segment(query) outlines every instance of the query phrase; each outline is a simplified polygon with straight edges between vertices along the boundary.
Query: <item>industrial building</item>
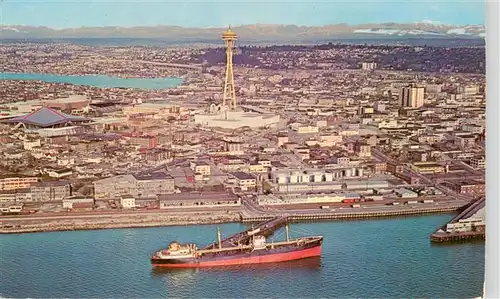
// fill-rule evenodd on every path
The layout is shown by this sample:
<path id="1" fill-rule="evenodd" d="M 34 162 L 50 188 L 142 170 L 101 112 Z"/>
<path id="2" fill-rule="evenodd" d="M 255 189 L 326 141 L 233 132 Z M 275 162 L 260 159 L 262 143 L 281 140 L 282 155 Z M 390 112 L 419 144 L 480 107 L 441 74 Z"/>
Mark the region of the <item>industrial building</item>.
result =
<path id="1" fill-rule="evenodd" d="M 279 184 L 295 184 L 312 183 L 333 182 L 334 180 L 348 178 L 362 177 L 364 172 L 363 167 L 342 167 L 344 168 L 326 169 L 319 169 L 297 170 L 282 170 L 276 171 L 271 173 L 271 182 Z"/>
<path id="2" fill-rule="evenodd" d="M 404 188 L 400 188 L 402 189 L 395 190 L 395 192 L 399 197 L 404 198 L 414 198 L 418 197 L 418 194 L 410 190 Z"/>
<path id="3" fill-rule="evenodd" d="M 8 177 L 6 178 L 1 178 L 0 181 L 0 191 L 5 190 L 14 190 L 28 188 L 34 183 L 38 182 L 40 180 L 36 177 Z"/>
<path id="4" fill-rule="evenodd" d="M 278 184 L 275 191 L 282 193 L 293 193 L 316 192 L 324 191 L 343 190 L 348 190 L 371 189 L 382 189 L 389 188 L 389 183 L 386 181 L 379 181 L 357 180 L 348 180 L 344 181 L 325 182 L 317 183 L 310 183 L 288 184 Z"/>
<path id="5" fill-rule="evenodd" d="M 289 195 L 277 195 L 272 194 L 268 195 L 260 195 L 258 198 L 258 204 L 266 206 L 267 205 L 280 205 L 297 204 L 330 203 L 338 203 L 342 202 L 346 197 L 342 194 L 319 194 L 309 195 L 305 194 Z"/>
<path id="6" fill-rule="evenodd" d="M 71 197 L 62 200 L 62 207 L 66 209 L 74 209 L 75 207 L 82 206 L 86 206 L 92 208 L 94 204 L 94 198 L 90 197 L 77 196 Z"/>
<path id="7" fill-rule="evenodd" d="M 461 219 L 456 222 L 446 224 L 446 233 L 452 233 L 469 232 L 474 231 L 481 227 L 485 227 L 485 212 L 484 207 L 480 209 L 474 214 L 470 217 L 465 219 Z"/>
<path id="8" fill-rule="evenodd" d="M 243 191 L 251 190 L 255 190 L 257 182 L 257 178 L 252 175 L 244 172 L 231 172 L 230 175 L 235 179 L 237 183 L 239 188 Z"/>
<path id="9" fill-rule="evenodd" d="M 61 201 L 71 195 L 71 186 L 69 181 L 65 181 L 59 180 L 60 181 L 55 181 L 39 182 L 32 184 L 30 189 L 31 191 L 31 196 L 33 201 Z"/>
<path id="10" fill-rule="evenodd" d="M 160 209 L 191 208 L 215 208 L 220 207 L 225 209 L 230 208 L 237 208 L 241 206 L 241 199 L 236 195 L 232 193 L 222 192 L 192 192 L 190 193 L 170 194 L 172 195 L 163 194 L 159 196 Z"/>

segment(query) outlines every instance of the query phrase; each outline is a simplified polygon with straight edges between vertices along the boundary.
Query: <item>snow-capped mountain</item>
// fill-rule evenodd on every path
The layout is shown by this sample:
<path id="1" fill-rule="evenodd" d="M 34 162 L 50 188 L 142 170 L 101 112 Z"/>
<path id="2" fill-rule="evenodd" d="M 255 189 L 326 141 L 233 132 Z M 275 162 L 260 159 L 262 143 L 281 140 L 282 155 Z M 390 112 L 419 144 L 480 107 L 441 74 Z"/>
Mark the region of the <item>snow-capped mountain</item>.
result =
<path id="1" fill-rule="evenodd" d="M 398 36 L 418 35 L 437 36 L 462 36 L 484 38 L 485 36 L 485 27 L 482 25 L 466 25 L 464 26 L 450 25 L 435 21 L 423 20 L 423 21 L 410 24 L 397 24 L 393 23 L 387 24 L 378 24 L 369 28 L 365 25 L 359 25 L 360 28 L 354 29 L 353 34 L 359 34 L 389 35 Z"/>
<path id="2" fill-rule="evenodd" d="M 364 36 L 381 37 L 385 36 L 406 37 L 430 37 L 437 38 L 444 37 L 467 38 L 485 38 L 485 27 L 481 25 L 467 25 L 463 26 L 451 25 L 429 20 L 405 24 L 398 23 L 366 24 L 359 25 L 339 24 L 312 27 L 308 26 L 259 24 L 237 26 L 232 29 L 247 40 L 274 40 L 278 41 L 289 40 L 311 40 L 329 38 Z M 103 27 L 88 27 L 56 29 L 40 26 L 39 27 L 22 25 L 0 25 L 0 38 L 90 38 L 94 37 L 107 38 L 123 37 L 130 38 L 161 38 L 184 39 L 213 39 L 221 33 L 226 28 L 185 28 L 177 26 L 131 27 L 119 27 L 115 26 Z"/>

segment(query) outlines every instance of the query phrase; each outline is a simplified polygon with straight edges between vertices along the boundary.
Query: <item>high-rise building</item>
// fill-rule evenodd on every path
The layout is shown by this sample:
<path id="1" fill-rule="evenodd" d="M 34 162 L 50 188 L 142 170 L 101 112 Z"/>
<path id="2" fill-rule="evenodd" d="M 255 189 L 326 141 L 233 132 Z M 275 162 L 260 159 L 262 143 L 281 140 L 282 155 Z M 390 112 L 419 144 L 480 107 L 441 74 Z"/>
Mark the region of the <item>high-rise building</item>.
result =
<path id="1" fill-rule="evenodd" d="M 425 88 L 421 86 L 411 85 L 410 86 L 404 87 L 400 90 L 399 97 L 399 103 L 401 107 L 417 108 L 422 107 L 424 104 L 424 98 Z"/>
<path id="2" fill-rule="evenodd" d="M 362 69 L 365 70 L 375 70 L 377 67 L 377 63 L 371 62 L 363 62 L 362 65 Z"/>

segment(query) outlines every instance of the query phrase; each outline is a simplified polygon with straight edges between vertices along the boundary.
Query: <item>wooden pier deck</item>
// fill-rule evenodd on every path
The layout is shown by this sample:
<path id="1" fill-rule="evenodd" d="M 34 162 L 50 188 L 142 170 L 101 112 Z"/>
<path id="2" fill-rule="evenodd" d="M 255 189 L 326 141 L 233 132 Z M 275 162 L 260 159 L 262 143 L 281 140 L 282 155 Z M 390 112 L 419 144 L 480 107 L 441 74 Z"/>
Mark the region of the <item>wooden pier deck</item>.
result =
<path id="1" fill-rule="evenodd" d="M 462 242 L 478 240 L 485 240 L 485 230 L 481 229 L 465 232 L 458 232 L 450 233 L 446 232 L 446 228 L 448 223 L 453 223 L 457 222 L 462 219 L 467 219 L 473 216 L 477 212 L 481 209 L 485 207 L 485 197 L 483 197 L 476 201 L 465 207 L 462 212 L 452 219 L 446 224 L 438 228 L 430 237 L 431 242 L 436 243 Z"/>
<path id="2" fill-rule="evenodd" d="M 376 218 L 400 216 L 413 215 L 418 215 L 453 212 L 459 210 L 462 206 L 450 206 L 448 207 L 438 207 L 417 209 L 419 208 L 373 212 L 365 212 L 361 211 L 340 213 L 327 213 L 329 212 L 322 213 L 306 214 L 308 213 L 300 214 L 283 214 L 282 217 L 287 217 L 288 221 L 292 222 L 305 221 L 337 220 L 359 219 Z M 276 215 L 246 216 L 242 215 L 241 220 L 242 223 L 248 223 L 268 221 L 277 217 Z"/>

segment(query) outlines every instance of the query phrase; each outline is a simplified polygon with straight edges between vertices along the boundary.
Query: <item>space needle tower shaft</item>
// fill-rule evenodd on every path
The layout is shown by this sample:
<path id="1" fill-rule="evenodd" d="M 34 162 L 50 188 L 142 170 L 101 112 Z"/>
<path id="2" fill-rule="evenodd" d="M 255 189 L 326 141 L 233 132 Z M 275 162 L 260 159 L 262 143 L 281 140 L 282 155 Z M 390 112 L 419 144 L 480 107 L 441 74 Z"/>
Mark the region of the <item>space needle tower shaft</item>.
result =
<path id="1" fill-rule="evenodd" d="M 223 106 L 229 106 L 230 110 L 236 110 L 236 101 L 234 80 L 233 63 L 233 57 L 235 45 L 235 41 L 237 40 L 237 36 L 230 28 L 222 34 L 222 38 L 224 41 L 226 49 L 226 72 L 224 89 L 223 102 Z"/>

